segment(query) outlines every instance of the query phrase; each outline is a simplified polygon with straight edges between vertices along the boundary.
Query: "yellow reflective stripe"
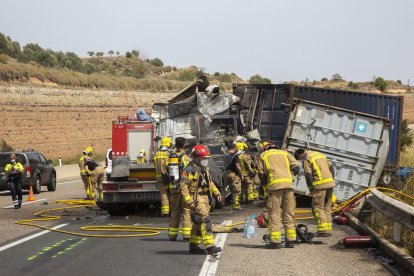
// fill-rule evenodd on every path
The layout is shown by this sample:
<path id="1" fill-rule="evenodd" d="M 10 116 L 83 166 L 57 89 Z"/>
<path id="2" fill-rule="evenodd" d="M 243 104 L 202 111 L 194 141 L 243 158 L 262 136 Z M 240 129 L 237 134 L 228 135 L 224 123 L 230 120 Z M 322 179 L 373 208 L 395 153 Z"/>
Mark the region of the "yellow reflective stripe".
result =
<path id="1" fill-rule="evenodd" d="M 190 195 L 186 195 L 184 198 L 185 202 L 188 202 L 191 198 L 191 196 Z"/>
<path id="2" fill-rule="evenodd" d="M 207 246 L 214 245 L 215 243 L 213 235 L 207 235 L 203 236 L 203 241 L 205 246 Z"/>
<path id="3" fill-rule="evenodd" d="M 211 190 L 213 194 L 217 192 L 218 192 L 220 191 L 216 188 L 212 188 Z"/>
<path id="4" fill-rule="evenodd" d="M 263 158 L 264 159 L 266 168 L 269 173 L 269 178 L 270 182 L 266 185 L 268 187 L 274 184 L 285 182 L 293 183 L 293 180 L 292 175 L 290 170 L 290 166 L 288 158 L 289 153 L 282 151 L 274 150 L 269 151 L 264 153 Z M 274 155 L 284 155 L 285 157 L 286 165 L 288 173 L 289 171 L 290 178 L 273 179 L 273 175 L 268 158 Z"/>
<path id="5" fill-rule="evenodd" d="M 161 206 L 161 210 L 163 214 L 168 214 L 170 210 L 169 206 Z"/>
<path id="6" fill-rule="evenodd" d="M 183 235 L 190 235 L 191 229 L 192 228 L 184 228 L 184 227 L 180 230 L 182 230 Z"/>
<path id="7" fill-rule="evenodd" d="M 332 231 L 332 223 L 327 223 L 327 227 L 329 231 Z"/>
<path id="8" fill-rule="evenodd" d="M 313 185 L 317 185 L 322 184 L 333 181 L 335 180 L 332 178 L 328 178 L 326 179 L 321 180 L 314 182 L 313 181 Z"/>
<path id="9" fill-rule="evenodd" d="M 201 237 L 197 236 L 195 236 L 191 235 L 190 238 L 189 244 L 190 242 L 190 244 L 194 244 L 199 245 L 201 242 Z"/>
<path id="10" fill-rule="evenodd" d="M 328 224 L 326 223 L 321 223 L 317 225 L 317 230 L 320 231 L 326 231 L 330 230 L 328 228 Z"/>
<path id="11" fill-rule="evenodd" d="M 178 233 L 178 228 L 169 228 L 168 231 L 169 234 L 173 234 L 177 235 Z"/>
<path id="12" fill-rule="evenodd" d="M 292 240 L 296 240 L 296 230 L 294 229 L 288 229 L 287 228 L 286 233 L 287 240 L 292 241 Z"/>
<path id="13" fill-rule="evenodd" d="M 279 183 L 286 182 L 292 183 L 293 181 L 293 179 L 291 178 L 281 178 L 279 179 L 273 180 L 266 186 L 270 186 L 270 185 Z"/>
<path id="14" fill-rule="evenodd" d="M 280 242 L 281 240 L 281 232 L 279 231 L 269 231 L 270 239 L 272 241 Z"/>
<path id="15" fill-rule="evenodd" d="M 321 159 L 322 158 L 326 160 L 327 158 L 326 156 L 320 153 L 312 153 L 311 156 L 310 161 L 314 168 L 316 172 L 318 177 L 318 181 L 315 181 L 311 184 L 316 185 L 322 184 L 333 181 L 333 178 L 329 178 L 325 179 L 323 178 L 322 173 L 316 162 L 317 159 Z"/>

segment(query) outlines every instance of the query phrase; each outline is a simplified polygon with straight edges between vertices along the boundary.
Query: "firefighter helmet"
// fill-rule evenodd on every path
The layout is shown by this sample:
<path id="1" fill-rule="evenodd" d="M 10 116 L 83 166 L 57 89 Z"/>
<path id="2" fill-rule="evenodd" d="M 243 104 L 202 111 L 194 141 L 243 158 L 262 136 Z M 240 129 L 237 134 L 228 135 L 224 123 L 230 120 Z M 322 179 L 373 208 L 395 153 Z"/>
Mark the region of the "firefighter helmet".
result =
<path id="1" fill-rule="evenodd" d="M 88 155 L 90 156 L 93 155 L 93 148 L 91 147 L 87 147 L 84 152 Z"/>
<path id="2" fill-rule="evenodd" d="M 208 150 L 203 144 L 199 144 L 199 145 L 194 146 L 191 152 L 191 156 L 194 157 L 210 157 L 210 154 Z"/>
<path id="3" fill-rule="evenodd" d="M 261 143 L 260 146 L 261 150 L 264 151 L 265 146 L 269 144 L 269 142 L 265 141 Z"/>
<path id="4" fill-rule="evenodd" d="M 264 151 L 266 151 L 272 149 L 279 149 L 278 146 L 272 143 L 268 143 L 268 144 L 264 146 Z"/>
<path id="5" fill-rule="evenodd" d="M 172 144 L 172 141 L 170 137 L 166 136 L 162 138 L 161 142 L 161 146 L 164 146 L 170 148 Z"/>
<path id="6" fill-rule="evenodd" d="M 243 142 L 236 142 L 236 149 L 239 150 L 244 150 L 245 147 Z"/>

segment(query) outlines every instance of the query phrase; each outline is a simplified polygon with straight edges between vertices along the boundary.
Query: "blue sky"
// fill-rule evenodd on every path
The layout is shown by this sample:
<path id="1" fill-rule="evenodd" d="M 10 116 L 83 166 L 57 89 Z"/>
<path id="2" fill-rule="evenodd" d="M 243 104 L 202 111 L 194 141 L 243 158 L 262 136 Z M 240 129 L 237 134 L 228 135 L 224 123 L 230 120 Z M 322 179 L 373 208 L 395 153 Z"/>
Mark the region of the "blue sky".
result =
<path id="1" fill-rule="evenodd" d="M 193 65 L 204 68 L 209 72 L 233 72 L 245 79 L 257 73 L 269 78 L 275 83 L 292 80 L 319 79 L 338 73 L 348 80 L 357 81 L 371 80 L 374 75 L 390 79 L 414 82 L 414 41 L 412 29 L 414 25 L 414 0 L 389 1 L 385 0 L 297 0 L 293 1 L 265 0 L 250 1 L 242 0 L 212 0 L 208 1 L 186 0 L 153 0 L 149 1 L 129 0 L 73 0 L 69 1 L 47 0 L 3 0 L 1 6 L 0 31 L 23 44 L 33 42 L 56 51 L 73 51 L 81 56 L 87 56 L 87 51 L 103 51 L 114 50 L 123 53 L 137 48 L 146 58 L 160 57 L 166 64 L 181 67 Z"/>

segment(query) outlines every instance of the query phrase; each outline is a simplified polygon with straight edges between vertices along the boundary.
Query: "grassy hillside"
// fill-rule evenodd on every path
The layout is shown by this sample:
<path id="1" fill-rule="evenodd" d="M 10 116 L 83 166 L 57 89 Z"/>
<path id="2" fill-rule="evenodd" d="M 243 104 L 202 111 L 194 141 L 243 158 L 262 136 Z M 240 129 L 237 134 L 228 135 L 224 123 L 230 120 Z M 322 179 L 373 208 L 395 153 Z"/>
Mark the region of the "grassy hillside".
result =
<path id="1" fill-rule="evenodd" d="M 0 82 L 26 83 L 50 86 L 55 86 L 108 89 L 117 90 L 168 91 L 177 92 L 191 83 L 202 73 L 206 74 L 212 83 L 219 83 L 223 90 L 230 90 L 232 82 L 243 82 L 236 74 L 218 73 L 211 75 L 207 74 L 195 66 L 184 68 L 178 68 L 164 64 L 159 58 L 147 59 L 142 58 L 137 50 L 127 52 L 123 55 L 114 51 L 109 51 L 106 55 L 102 52 L 88 52 L 89 57 L 81 58 L 72 52 L 58 52 L 48 49 L 44 49 L 37 44 L 29 43 L 21 48 L 19 43 L 0 33 Z"/>

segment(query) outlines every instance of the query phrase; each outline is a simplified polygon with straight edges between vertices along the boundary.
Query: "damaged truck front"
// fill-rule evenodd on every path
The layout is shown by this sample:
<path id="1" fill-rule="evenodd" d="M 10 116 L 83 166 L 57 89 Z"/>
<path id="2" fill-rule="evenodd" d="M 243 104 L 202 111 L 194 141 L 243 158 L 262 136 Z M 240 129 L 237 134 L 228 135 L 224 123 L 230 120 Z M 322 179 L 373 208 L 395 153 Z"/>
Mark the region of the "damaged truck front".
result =
<path id="1" fill-rule="evenodd" d="M 209 167 L 213 180 L 219 188 L 224 196 L 223 199 L 230 195 L 230 191 L 225 182 L 224 171 L 225 155 L 227 152 L 226 142 L 233 141 L 234 137 L 244 132 L 244 125 L 240 117 L 239 111 L 240 107 L 238 98 L 231 93 L 225 92 L 220 92 L 216 86 L 208 86 L 200 89 L 200 86 L 191 86 L 181 92 L 167 104 L 155 104 L 153 107 L 153 115 L 158 121 L 157 133 L 160 137 L 169 136 L 174 140 L 177 136 L 186 138 L 188 152 L 196 144 L 201 143 L 207 146 L 212 156 L 212 162 L 209 162 Z"/>

